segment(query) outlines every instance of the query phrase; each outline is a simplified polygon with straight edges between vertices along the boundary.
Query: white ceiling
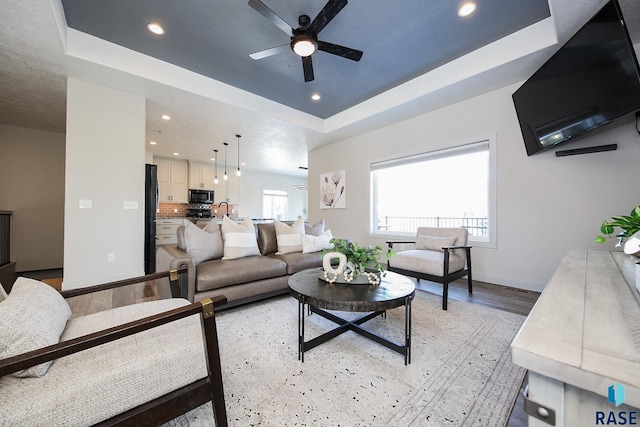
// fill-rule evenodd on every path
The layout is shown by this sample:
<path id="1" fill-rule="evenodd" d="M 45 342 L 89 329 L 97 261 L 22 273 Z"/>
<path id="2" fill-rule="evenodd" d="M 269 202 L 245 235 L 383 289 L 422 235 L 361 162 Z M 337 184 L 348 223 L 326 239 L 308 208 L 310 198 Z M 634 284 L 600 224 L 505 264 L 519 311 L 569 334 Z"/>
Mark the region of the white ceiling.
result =
<path id="1" fill-rule="evenodd" d="M 0 123 L 61 133 L 65 133 L 66 83 L 67 76 L 145 96 L 147 100 L 147 137 L 159 143 L 146 148 L 157 156 L 172 157 L 178 151 L 180 158 L 210 162 L 213 148 L 222 150 L 224 142 L 230 142 L 228 156 L 230 167 L 236 163 L 236 134 L 241 134 L 241 159 L 247 169 L 298 176 L 307 176 L 298 166 L 306 166 L 308 150 L 327 144 L 441 107 L 448 104 L 526 79 L 558 48 L 552 28 L 557 28 L 557 38 L 562 44 L 606 2 L 601 0 L 549 0 L 552 17 L 474 51 L 325 119 L 320 118 L 229 85 L 74 30 L 67 28 L 60 0 L 6 0 L 3 4 L 3 23 L 0 27 Z M 634 44 L 640 41 L 640 3 L 635 0 L 620 0 Z M 173 118 L 167 122 L 159 117 L 166 113 Z"/>

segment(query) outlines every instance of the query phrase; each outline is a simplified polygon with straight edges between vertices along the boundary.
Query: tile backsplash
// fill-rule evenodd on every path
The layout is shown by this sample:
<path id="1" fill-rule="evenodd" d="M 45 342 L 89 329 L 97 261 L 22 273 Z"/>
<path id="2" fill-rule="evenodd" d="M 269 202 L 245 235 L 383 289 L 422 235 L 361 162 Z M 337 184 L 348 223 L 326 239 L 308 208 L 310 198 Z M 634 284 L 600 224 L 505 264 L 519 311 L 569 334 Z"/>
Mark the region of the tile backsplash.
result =
<path id="1" fill-rule="evenodd" d="M 185 217 L 187 212 L 187 204 L 183 203 L 179 203 L 161 202 L 157 213 L 157 217 L 162 218 L 181 217 Z"/>

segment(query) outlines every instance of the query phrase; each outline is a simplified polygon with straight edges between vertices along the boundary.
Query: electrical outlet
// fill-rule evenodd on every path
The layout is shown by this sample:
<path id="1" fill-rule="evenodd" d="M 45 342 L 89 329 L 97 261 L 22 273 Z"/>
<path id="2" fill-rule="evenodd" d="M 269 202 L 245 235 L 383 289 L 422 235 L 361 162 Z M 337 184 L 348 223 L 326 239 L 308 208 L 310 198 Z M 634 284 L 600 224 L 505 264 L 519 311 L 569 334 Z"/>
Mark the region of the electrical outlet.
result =
<path id="1" fill-rule="evenodd" d="M 176 208 L 174 208 L 174 213 L 177 213 L 178 211 L 178 209 Z"/>
<path id="2" fill-rule="evenodd" d="M 115 253 L 108 253 L 107 260 L 109 263 L 113 263 L 117 260 L 116 259 Z"/>

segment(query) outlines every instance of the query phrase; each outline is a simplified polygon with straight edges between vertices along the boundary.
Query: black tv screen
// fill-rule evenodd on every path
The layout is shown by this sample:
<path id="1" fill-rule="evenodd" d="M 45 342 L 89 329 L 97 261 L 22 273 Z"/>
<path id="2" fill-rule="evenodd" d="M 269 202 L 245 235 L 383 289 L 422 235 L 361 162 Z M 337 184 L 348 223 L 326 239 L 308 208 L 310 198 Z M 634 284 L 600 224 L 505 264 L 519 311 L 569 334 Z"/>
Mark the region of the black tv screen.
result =
<path id="1" fill-rule="evenodd" d="M 532 76 L 512 95 L 528 155 L 532 155 L 573 139 L 640 108 L 640 82 L 638 62 L 617 1 L 611 0 Z"/>

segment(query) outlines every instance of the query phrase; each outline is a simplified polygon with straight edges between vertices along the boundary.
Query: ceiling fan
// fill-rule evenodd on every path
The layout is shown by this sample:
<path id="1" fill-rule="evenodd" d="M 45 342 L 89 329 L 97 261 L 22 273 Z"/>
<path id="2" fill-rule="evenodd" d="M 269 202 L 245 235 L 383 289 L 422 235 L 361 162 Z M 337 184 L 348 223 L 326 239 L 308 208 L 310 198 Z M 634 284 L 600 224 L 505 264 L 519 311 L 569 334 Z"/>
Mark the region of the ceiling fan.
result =
<path id="1" fill-rule="evenodd" d="M 298 19 L 299 28 L 294 29 L 285 21 L 260 0 L 249 0 L 248 5 L 268 19 L 279 28 L 290 36 L 291 40 L 289 44 L 276 47 L 257 52 L 250 55 L 252 59 L 256 60 L 268 57 L 290 49 L 302 58 L 303 70 L 305 82 L 314 81 L 313 65 L 311 56 L 319 50 L 358 62 L 363 55 L 362 51 L 318 40 L 318 34 L 347 4 L 348 0 L 329 0 L 312 22 L 308 15 L 301 15 Z"/>

